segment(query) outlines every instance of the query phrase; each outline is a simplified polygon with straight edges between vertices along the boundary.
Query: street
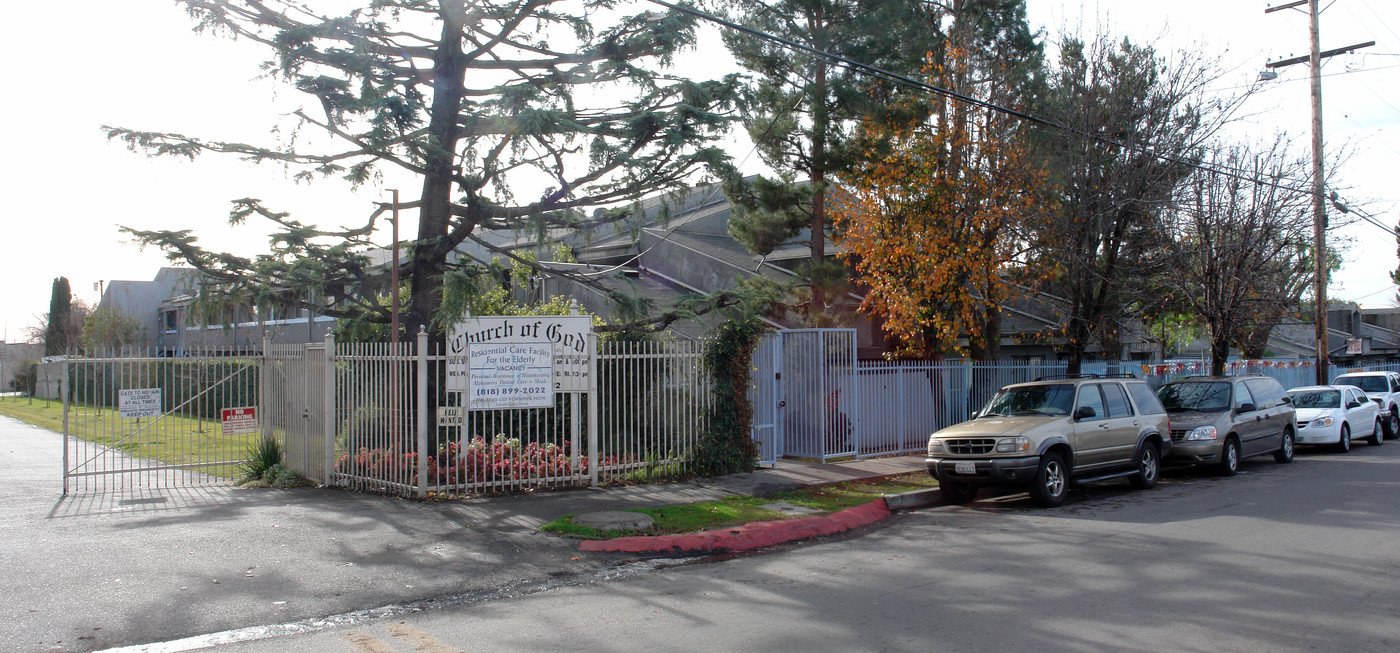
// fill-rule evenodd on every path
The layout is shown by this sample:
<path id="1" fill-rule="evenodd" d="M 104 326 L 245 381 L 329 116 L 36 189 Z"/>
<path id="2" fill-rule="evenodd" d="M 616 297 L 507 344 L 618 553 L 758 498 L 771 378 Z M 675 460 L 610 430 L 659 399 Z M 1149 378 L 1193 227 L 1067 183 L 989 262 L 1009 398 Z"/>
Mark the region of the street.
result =
<path id="1" fill-rule="evenodd" d="M 1269 457 L 1247 460 L 1236 478 L 1214 478 L 1189 470 L 1170 470 L 1156 489 L 1138 493 L 1119 483 L 1073 491 L 1064 508 L 1044 510 L 1033 507 L 1023 494 L 988 497 L 967 506 L 934 508 L 902 515 L 871 532 L 741 558 L 604 574 L 496 600 L 475 601 L 230 646 L 238 651 L 839 650 L 884 651 L 975 650 L 1159 651 L 1388 650 L 1400 645 L 1400 583 L 1400 445 L 1364 446 L 1345 455 L 1303 448 L 1293 465 L 1276 465 Z"/>

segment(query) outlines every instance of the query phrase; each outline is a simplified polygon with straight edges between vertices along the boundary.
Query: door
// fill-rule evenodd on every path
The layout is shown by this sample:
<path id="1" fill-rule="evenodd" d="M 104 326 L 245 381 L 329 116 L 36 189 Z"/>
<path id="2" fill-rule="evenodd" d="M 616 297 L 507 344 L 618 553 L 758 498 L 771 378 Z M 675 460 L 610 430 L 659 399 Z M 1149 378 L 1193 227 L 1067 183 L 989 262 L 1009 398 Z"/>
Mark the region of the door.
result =
<path id="1" fill-rule="evenodd" d="M 1089 470 L 1103 466 L 1107 463 L 1115 437 L 1112 421 L 1109 417 L 1100 384 L 1082 384 L 1079 389 L 1074 415 L 1078 416 L 1084 409 L 1092 410 L 1092 414 L 1081 418 L 1077 417 L 1074 422 L 1074 471 Z"/>

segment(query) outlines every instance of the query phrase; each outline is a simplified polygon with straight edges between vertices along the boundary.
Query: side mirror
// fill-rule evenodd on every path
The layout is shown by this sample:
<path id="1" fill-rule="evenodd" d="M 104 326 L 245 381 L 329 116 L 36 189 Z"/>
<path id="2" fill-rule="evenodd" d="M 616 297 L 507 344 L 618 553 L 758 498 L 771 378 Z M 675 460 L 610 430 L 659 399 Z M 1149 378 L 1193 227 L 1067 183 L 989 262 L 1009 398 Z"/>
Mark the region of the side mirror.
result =
<path id="1" fill-rule="evenodd" d="M 1281 399 L 1283 403 L 1292 405 L 1293 401 L 1293 400 L 1291 396 L 1284 395 Z"/>
<path id="2" fill-rule="evenodd" d="M 1095 417 L 1097 414 L 1093 407 L 1087 406 L 1080 406 L 1075 412 L 1074 417 L 1076 420 L 1080 420 Z"/>
<path id="3" fill-rule="evenodd" d="M 1354 400 L 1348 402 L 1346 407 L 1349 409 L 1353 409 L 1361 407 L 1361 403 Z"/>
<path id="4" fill-rule="evenodd" d="M 1249 402 L 1245 402 L 1238 407 L 1237 410 L 1238 413 L 1244 413 L 1253 412 L 1257 410 L 1256 404 Z"/>

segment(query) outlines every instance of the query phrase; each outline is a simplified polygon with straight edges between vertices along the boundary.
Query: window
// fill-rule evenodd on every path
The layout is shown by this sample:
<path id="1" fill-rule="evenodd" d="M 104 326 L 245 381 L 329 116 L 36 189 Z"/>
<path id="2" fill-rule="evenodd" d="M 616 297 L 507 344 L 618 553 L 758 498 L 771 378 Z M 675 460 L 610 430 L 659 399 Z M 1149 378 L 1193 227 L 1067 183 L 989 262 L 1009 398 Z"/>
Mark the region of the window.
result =
<path id="1" fill-rule="evenodd" d="M 1254 398 L 1256 405 L 1259 409 L 1273 408 L 1280 404 L 1283 392 L 1282 386 L 1272 379 L 1263 378 L 1247 380 L 1245 384 Z"/>
<path id="2" fill-rule="evenodd" d="M 173 333 L 177 331 L 178 323 L 176 310 L 167 310 L 162 312 L 161 319 L 161 326 L 164 333 Z"/>
<path id="3" fill-rule="evenodd" d="M 1257 410 L 1258 406 L 1245 383 L 1240 383 L 1236 385 L 1236 393 L 1234 405 L 1235 409 L 1238 410 L 1247 403 L 1254 404 Z"/>
<path id="4" fill-rule="evenodd" d="M 1079 408 L 1086 407 L 1093 408 L 1095 417 L 1089 419 L 1101 419 L 1107 416 L 1103 401 L 1102 395 L 1097 384 L 1085 385 L 1081 387 L 1078 403 L 1076 409 L 1076 414 Z"/>
<path id="5" fill-rule="evenodd" d="M 1132 416 L 1132 411 L 1122 386 L 1116 383 L 1107 383 L 1100 386 L 1104 396 L 1106 406 L 1108 413 L 1108 417 L 1114 418 Z"/>
<path id="6" fill-rule="evenodd" d="M 1145 415 L 1161 414 L 1165 412 L 1161 403 L 1153 393 L 1150 387 L 1144 383 L 1130 383 L 1127 385 L 1128 391 L 1137 407 L 1139 413 Z"/>

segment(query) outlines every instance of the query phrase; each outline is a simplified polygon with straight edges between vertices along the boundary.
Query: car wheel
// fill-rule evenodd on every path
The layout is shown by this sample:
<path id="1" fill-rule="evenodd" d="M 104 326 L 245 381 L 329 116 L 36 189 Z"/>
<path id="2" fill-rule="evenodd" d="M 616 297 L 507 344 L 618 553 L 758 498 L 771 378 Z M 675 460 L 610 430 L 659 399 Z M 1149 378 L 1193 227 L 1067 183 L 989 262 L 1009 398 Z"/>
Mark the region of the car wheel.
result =
<path id="1" fill-rule="evenodd" d="M 1042 507 L 1053 507 L 1061 505 L 1067 497 L 1069 480 L 1068 471 L 1066 464 L 1061 455 L 1053 451 L 1042 456 L 1039 467 L 1029 490 L 1031 498 Z"/>
<path id="2" fill-rule="evenodd" d="M 1400 408 L 1392 407 L 1388 414 L 1388 418 L 1383 421 L 1383 427 L 1386 438 L 1392 439 L 1400 436 Z"/>
<path id="3" fill-rule="evenodd" d="M 1345 453 L 1349 452 L 1351 444 L 1350 441 L 1350 429 L 1348 424 L 1343 423 L 1340 428 L 1340 433 L 1339 440 L 1336 446 L 1336 451 L 1339 453 Z"/>
<path id="4" fill-rule="evenodd" d="M 1240 445 L 1234 436 L 1229 436 L 1223 446 L 1221 457 L 1215 468 L 1216 473 L 1221 476 L 1234 476 L 1238 470 L 1240 459 Z"/>
<path id="5" fill-rule="evenodd" d="M 1368 439 L 1369 444 L 1373 446 L 1382 446 L 1385 438 L 1382 426 L 1382 420 L 1378 418 L 1375 424 L 1372 435 Z"/>
<path id="6" fill-rule="evenodd" d="M 1130 477 L 1130 484 L 1137 489 L 1150 489 L 1156 485 L 1160 474 L 1160 451 L 1152 442 L 1145 442 L 1138 452 L 1137 457 L 1137 473 Z"/>
<path id="7" fill-rule="evenodd" d="M 1290 463 L 1293 461 L 1295 449 L 1295 438 L 1292 429 L 1285 429 L 1282 439 L 1280 447 L 1274 454 L 1274 458 L 1277 463 L 1284 464 Z"/>
<path id="8" fill-rule="evenodd" d="M 958 505 L 970 502 L 975 498 L 979 490 L 977 486 L 967 483 L 952 481 L 940 482 L 939 487 L 944 503 Z"/>

